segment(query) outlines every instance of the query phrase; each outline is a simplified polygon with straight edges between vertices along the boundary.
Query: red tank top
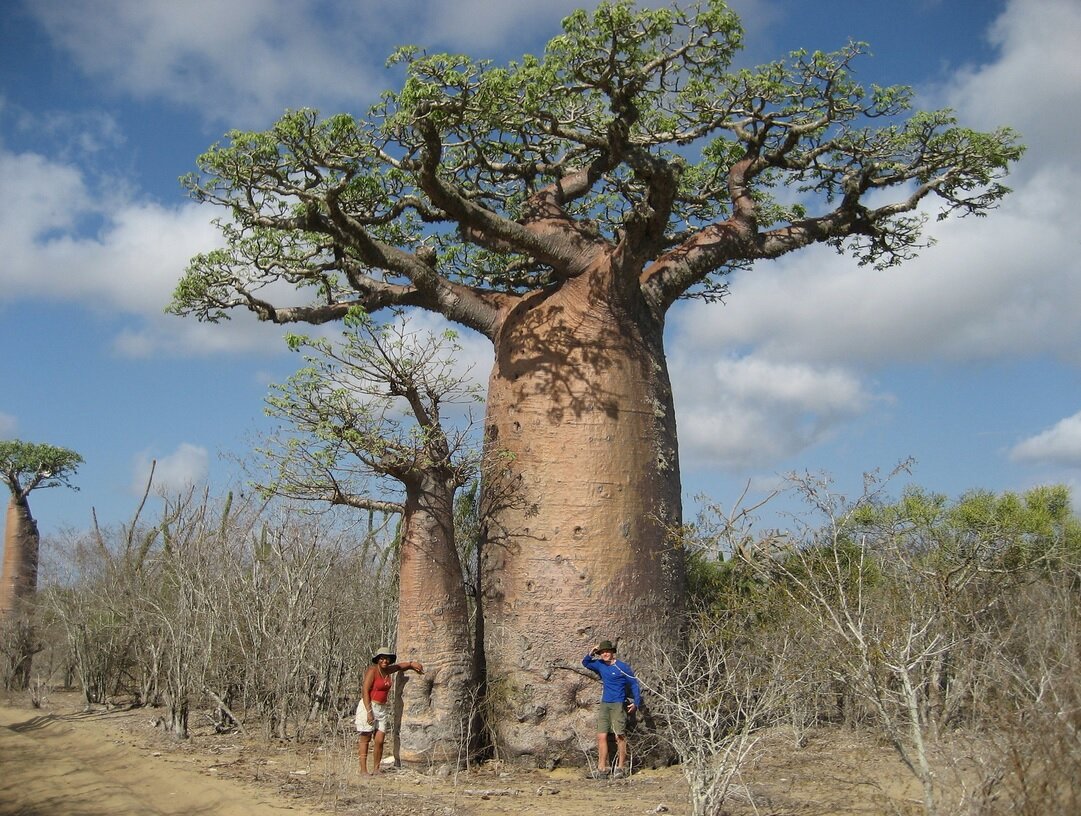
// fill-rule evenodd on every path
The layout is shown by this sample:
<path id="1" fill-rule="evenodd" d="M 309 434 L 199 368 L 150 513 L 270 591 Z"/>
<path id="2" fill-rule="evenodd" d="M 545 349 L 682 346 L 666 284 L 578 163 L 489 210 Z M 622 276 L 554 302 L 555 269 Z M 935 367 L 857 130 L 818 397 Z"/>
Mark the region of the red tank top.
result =
<path id="1" fill-rule="evenodd" d="M 370 697 L 373 701 L 385 704 L 388 698 L 388 693 L 391 688 L 392 683 L 389 676 L 381 677 L 377 671 L 375 679 L 370 693 Z"/>

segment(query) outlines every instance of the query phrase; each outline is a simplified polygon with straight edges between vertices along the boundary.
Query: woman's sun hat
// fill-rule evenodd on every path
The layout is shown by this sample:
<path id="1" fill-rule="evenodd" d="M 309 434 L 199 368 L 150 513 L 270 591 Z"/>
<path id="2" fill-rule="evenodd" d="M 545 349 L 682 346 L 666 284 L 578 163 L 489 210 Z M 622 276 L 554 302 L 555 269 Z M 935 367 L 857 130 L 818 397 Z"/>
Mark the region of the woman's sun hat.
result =
<path id="1" fill-rule="evenodd" d="M 374 654 L 372 658 L 372 664 L 378 661 L 380 657 L 388 657 L 391 663 L 396 662 L 396 655 L 391 647 L 385 645 L 380 647 Z"/>

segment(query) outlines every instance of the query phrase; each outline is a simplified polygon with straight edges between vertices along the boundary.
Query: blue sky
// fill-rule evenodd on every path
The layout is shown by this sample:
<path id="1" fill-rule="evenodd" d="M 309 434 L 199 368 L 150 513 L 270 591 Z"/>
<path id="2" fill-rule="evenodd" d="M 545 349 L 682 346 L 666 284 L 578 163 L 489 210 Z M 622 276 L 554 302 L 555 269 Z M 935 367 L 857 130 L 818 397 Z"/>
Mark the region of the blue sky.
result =
<path id="1" fill-rule="evenodd" d="M 1 0 L 0 17 L 0 437 L 69 446 L 85 457 L 75 491 L 37 491 L 31 504 L 44 534 L 88 527 L 92 507 L 104 525 L 126 521 L 134 511 L 152 459 L 158 462 L 156 490 L 175 491 L 191 481 L 220 489 L 241 479 L 236 462 L 268 426 L 261 412 L 268 383 L 286 380 L 297 363 L 275 330 L 242 313 L 220 327 L 162 314 L 189 257 L 217 245 L 212 210 L 187 201 L 176 179 L 194 168 L 195 157 L 230 128 L 264 128 L 291 106 L 362 113 L 380 90 L 396 83 L 382 62 L 396 45 L 407 43 L 504 60 L 540 50 L 574 0 L 465 0 L 452 4 L 407 0 L 386 4 L 364 0 L 87 0 Z M 913 0 L 906 2 L 746 0 L 732 3 L 747 27 L 745 64 L 771 60 L 796 47 L 831 50 L 852 39 L 868 41 L 874 54 L 858 67 L 863 82 L 912 84 L 921 107 L 951 106 L 973 127 L 1014 126 L 1030 148 L 1010 181 L 1016 191 L 992 217 L 931 224 L 937 244 L 901 268 L 875 273 L 821 248 L 760 266 L 734 279 L 726 305 L 681 305 L 670 319 L 667 339 L 677 403 L 685 492 L 731 504 L 748 483 L 756 496 L 793 471 L 831 472 L 842 489 L 855 489 L 863 472 L 915 457 L 914 482 L 954 497 L 971 488 L 1018 490 L 1054 481 L 1081 489 L 1081 235 L 1076 221 L 1081 159 L 1075 140 L 1081 129 L 1081 4 L 1073 0 Z M 487 342 L 466 336 L 464 359 L 483 380 L 491 360 Z"/>

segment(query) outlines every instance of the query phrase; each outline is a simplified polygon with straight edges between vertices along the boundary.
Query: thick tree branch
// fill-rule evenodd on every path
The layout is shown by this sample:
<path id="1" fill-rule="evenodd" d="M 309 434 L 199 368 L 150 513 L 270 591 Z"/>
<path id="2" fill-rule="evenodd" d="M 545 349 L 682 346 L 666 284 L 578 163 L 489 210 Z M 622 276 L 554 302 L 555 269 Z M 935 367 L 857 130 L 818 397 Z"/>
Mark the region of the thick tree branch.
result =
<path id="1" fill-rule="evenodd" d="M 443 148 L 440 135 L 433 124 L 422 118 L 416 124 L 425 144 L 419 162 L 418 180 L 422 188 L 435 204 L 449 214 L 459 225 L 461 234 L 473 242 L 498 252 L 516 252 L 529 255 L 555 268 L 567 267 L 573 259 L 558 243 L 511 220 L 500 216 L 471 201 L 452 185 L 442 179 L 439 172 Z"/>

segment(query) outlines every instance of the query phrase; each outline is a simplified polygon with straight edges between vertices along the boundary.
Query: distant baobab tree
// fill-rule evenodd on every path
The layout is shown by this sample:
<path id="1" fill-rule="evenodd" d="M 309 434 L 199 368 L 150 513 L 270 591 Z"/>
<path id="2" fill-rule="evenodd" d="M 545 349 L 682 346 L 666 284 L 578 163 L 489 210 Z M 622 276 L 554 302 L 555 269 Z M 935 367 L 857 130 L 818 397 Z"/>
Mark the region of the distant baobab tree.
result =
<path id="1" fill-rule="evenodd" d="M 0 440 L 0 477 L 11 493 L 6 518 L 2 575 L 0 582 L 0 620 L 16 625 L 25 614 L 25 602 L 36 594 L 40 536 L 29 505 L 29 493 L 40 488 L 62 486 L 79 489 L 69 482 L 84 459 L 77 453 L 65 448 L 16 440 Z M 16 674 L 22 678 L 23 684 L 29 679 L 30 655 L 28 651 Z"/>

